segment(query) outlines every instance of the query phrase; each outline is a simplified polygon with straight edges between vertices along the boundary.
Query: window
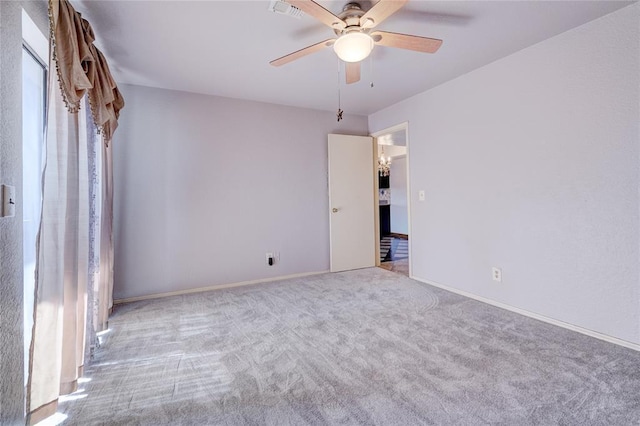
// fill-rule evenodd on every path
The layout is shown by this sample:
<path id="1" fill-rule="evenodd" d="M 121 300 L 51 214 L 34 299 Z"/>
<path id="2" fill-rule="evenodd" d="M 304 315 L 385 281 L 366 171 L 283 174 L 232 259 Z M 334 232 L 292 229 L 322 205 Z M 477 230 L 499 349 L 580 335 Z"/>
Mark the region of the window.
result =
<path id="1" fill-rule="evenodd" d="M 22 88 L 23 182 L 22 198 L 23 202 L 23 254 L 24 276 L 24 327 L 25 385 L 28 377 L 28 358 L 32 332 L 33 320 L 36 254 L 36 240 L 39 229 L 42 199 L 42 176 L 46 111 L 47 68 L 43 59 L 43 46 L 47 46 L 46 40 L 27 15 L 23 12 Z"/>

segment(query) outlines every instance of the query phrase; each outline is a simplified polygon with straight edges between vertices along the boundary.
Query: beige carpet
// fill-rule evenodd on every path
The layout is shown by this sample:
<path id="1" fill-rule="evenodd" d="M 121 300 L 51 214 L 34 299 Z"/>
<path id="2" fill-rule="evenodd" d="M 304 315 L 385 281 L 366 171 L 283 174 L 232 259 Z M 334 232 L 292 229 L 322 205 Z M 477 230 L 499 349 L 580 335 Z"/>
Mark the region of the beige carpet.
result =
<path id="1" fill-rule="evenodd" d="M 422 284 L 380 268 L 367 269 L 202 293 L 117 306 L 110 323 L 111 329 L 87 370 L 88 382 L 60 407 L 68 418 L 64 425 L 305 425 L 353 424 L 380 425 L 450 424 L 463 425 L 628 425 L 640 422 L 640 353 L 514 314 Z"/>

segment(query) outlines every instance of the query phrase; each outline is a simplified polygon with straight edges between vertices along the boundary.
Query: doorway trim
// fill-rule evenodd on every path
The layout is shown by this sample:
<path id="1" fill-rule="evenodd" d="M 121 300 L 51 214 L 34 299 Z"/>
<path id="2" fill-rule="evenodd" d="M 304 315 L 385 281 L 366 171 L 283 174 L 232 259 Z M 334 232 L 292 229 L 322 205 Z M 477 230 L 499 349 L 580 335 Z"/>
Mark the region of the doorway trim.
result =
<path id="1" fill-rule="evenodd" d="M 375 204 L 374 213 L 376 252 L 376 266 L 380 268 L 380 241 L 379 192 L 377 155 L 378 141 L 379 137 L 387 134 L 394 133 L 404 130 L 406 142 L 406 171 L 407 193 L 407 222 L 409 236 L 408 253 L 409 277 L 413 277 L 412 268 L 412 240 L 411 201 L 412 197 L 410 173 L 410 147 L 409 120 L 376 132 L 372 133 L 374 148 L 374 175 L 374 202 Z"/>

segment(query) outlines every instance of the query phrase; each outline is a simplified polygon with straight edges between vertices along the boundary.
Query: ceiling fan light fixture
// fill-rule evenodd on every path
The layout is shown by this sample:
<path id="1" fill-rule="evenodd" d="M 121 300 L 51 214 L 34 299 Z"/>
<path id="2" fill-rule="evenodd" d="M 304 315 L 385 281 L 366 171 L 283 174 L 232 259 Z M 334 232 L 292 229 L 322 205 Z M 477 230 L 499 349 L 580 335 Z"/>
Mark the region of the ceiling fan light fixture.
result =
<path id="1" fill-rule="evenodd" d="M 359 62 L 369 56 L 374 46 L 374 42 L 370 35 L 360 32 L 350 32 L 339 37 L 335 42 L 333 46 L 335 52 L 340 59 L 346 62 Z"/>

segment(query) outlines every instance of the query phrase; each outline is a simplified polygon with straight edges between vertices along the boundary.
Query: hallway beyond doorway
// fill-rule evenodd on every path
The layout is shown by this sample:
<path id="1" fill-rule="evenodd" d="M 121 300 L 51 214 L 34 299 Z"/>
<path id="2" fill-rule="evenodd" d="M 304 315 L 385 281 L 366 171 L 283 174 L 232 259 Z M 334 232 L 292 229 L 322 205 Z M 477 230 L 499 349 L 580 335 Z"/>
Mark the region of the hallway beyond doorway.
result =
<path id="1" fill-rule="evenodd" d="M 380 245 L 380 267 L 395 272 L 397 272 L 406 276 L 409 276 L 408 250 L 408 237 L 405 235 L 389 235 L 381 238 Z"/>

